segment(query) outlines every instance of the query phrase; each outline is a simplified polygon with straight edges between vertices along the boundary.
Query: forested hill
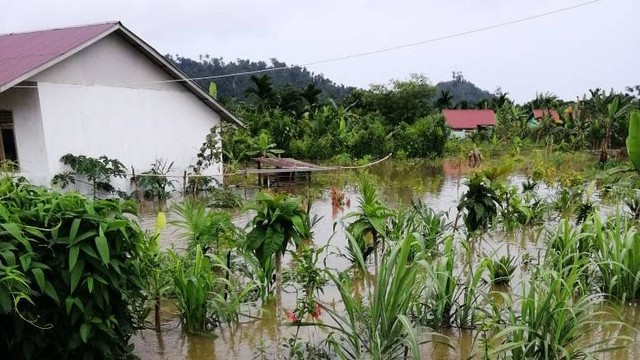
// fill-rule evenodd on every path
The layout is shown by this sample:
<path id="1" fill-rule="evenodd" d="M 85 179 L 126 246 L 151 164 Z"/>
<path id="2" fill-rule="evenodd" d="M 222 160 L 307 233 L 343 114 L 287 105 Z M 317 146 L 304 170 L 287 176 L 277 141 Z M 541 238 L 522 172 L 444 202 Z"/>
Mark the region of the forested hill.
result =
<path id="1" fill-rule="evenodd" d="M 453 79 L 449 81 L 436 83 L 436 87 L 441 91 L 445 91 L 450 94 L 452 103 L 456 104 L 465 103 L 471 105 L 476 104 L 482 100 L 491 100 L 496 96 L 485 90 L 481 89 L 471 82 L 465 79 L 464 78 L 461 73 L 453 72 Z"/>
<path id="2" fill-rule="evenodd" d="M 271 58 L 271 64 L 261 61 L 257 62 L 241 59 L 225 63 L 222 58 L 214 58 L 207 56 L 202 57 L 198 60 L 182 57 L 178 55 L 165 55 L 171 61 L 190 77 L 203 77 L 253 71 L 286 66 L 286 63 Z M 337 84 L 320 74 L 315 74 L 302 67 L 294 66 L 288 69 L 278 70 L 262 73 L 268 74 L 274 87 L 278 88 L 286 85 L 301 88 L 313 83 L 319 89 L 323 91 L 323 96 L 339 100 L 352 92 L 355 88 Z M 217 86 L 219 99 L 233 97 L 243 100 L 246 96 L 246 90 L 254 85 L 249 75 L 244 75 L 207 80 L 195 80 L 202 87 L 208 90 L 210 81 L 214 81 Z"/>

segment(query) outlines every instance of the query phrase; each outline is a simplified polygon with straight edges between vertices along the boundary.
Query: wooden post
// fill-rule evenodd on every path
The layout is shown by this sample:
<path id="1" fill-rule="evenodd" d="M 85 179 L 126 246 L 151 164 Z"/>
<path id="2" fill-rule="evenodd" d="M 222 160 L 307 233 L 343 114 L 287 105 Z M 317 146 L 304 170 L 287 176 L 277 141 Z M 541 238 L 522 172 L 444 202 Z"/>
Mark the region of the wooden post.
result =
<path id="1" fill-rule="evenodd" d="M 186 197 L 187 185 L 187 173 L 186 169 L 183 173 L 183 197 Z"/>

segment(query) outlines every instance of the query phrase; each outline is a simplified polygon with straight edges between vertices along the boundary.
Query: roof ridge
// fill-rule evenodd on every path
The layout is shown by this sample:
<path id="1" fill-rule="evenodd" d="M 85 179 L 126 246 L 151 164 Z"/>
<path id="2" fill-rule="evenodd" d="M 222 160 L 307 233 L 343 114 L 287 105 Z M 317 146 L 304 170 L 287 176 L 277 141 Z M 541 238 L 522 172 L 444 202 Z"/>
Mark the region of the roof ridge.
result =
<path id="1" fill-rule="evenodd" d="M 87 27 L 94 27 L 98 26 L 111 25 L 115 26 L 117 25 L 121 25 L 120 21 L 104 21 L 104 22 L 84 24 L 70 26 L 62 27 L 47 28 L 43 29 L 31 30 L 16 32 L 4 33 L 0 33 L 0 37 L 3 36 L 9 36 L 27 34 L 31 34 L 41 32 L 46 32 L 63 30 L 80 28 Z"/>

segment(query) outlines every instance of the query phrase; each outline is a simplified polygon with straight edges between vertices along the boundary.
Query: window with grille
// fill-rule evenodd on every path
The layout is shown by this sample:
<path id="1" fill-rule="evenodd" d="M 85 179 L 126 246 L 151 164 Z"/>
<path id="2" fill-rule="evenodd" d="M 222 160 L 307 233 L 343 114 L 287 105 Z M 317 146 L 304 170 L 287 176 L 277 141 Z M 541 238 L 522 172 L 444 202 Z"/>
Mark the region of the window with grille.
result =
<path id="1" fill-rule="evenodd" d="M 12 113 L 11 111 L 4 110 L 0 110 L 0 160 L 8 160 L 17 163 L 18 159 L 17 148 L 15 138 L 14 125 Z"/>

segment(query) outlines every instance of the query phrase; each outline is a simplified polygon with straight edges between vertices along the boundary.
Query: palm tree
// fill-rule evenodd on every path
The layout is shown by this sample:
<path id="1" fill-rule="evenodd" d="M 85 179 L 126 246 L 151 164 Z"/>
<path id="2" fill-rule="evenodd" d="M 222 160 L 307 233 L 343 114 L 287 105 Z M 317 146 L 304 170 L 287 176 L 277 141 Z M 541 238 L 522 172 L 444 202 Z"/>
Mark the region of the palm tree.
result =
<path id="1" fill-rule="evenodd" d="M 270 77 L 268 75 L 264 75 L 260 76 L 252 75 L 250 78 L 253 83 L 254 83 L 255 87 L 251 87 L 246 90 L 246 95 L 254 95 L 257 99 L 257 103 L 258 111 L 263 111 L 271 107 L 275 101 L 275 92 L 273 86 L 272 86 Z"/>
<path id="2" fill-rule="evenodd" d="M 446 109 L 451 109 L 453 105 L 452 100 L 453 102 L 453 95 L 447 90 L 441 90 L 440 96 L 436 101 L 436 107 L 441 110 Z"/>
<path id="3" fill-rule="evenodd" d="M 307 103 L 310 109 L 315 109 L 318 105 L 320 100 L 319 96 L 322 94 L 322 90 L 316 87 L 315 84 L 308 84 L 302 91 L 301 96 Z"/>

